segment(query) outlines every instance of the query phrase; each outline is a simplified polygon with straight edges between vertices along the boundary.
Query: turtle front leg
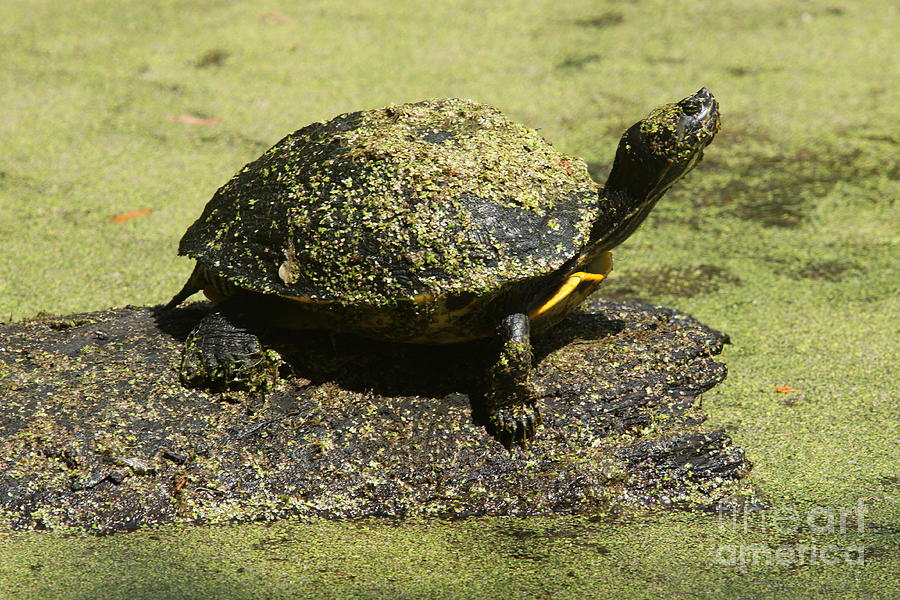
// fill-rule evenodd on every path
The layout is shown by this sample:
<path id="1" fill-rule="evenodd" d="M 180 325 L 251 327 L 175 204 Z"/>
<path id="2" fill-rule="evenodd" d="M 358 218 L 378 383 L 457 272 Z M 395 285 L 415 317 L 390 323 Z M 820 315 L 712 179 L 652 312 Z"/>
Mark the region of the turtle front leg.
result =
<path id="1" fill-rule="evenodd" d="M 204 316 L 186 340 L 180 370 L 182 383 L 191 387 L 203 387 L 215 389 L 244 389 L 252 391 L 266 391 L 276 382 L 281 360 L 277 352 L 263 348 L 257 335 L 238 324 L 232 316 L 223 307 Z"/>
<path id="2" fill-rule="evenodd" d="M 541 420 L 540 414 L 535 404 L 536 396 L 529 381 L 532 364 L 532 348 L 530 338 L 530 324 L 529 317 L 521 312 L 505 317 L 499 327 L 502 345 L 499 358 L 489 369 L 487 375 L 487 388 L 485 394 L 485 406 L 487 414 L 486 430 L 509 450 L 515 442 L 525 448 L 534 437 Z"/>

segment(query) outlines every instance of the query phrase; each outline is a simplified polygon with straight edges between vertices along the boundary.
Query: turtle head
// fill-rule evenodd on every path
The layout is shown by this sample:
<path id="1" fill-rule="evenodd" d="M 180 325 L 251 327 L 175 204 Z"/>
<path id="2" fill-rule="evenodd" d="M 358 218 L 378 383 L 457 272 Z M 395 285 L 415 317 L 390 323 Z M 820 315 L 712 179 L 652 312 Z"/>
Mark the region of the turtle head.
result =
<path id="1" fill-rule="evenodd" d="M 678 102 L 664 105 L 654 110 L 644 119 L 636 123 L 627 130 L 620 141 L 613 166 L 603 192 L 607 215 L 595 227 L 593 238 L 607 240 L 607 249 L 618 244 L 630 235 L 668 188 L 700 162 L 705 147 L 711 142 L 719 128 L 719 116 L 718 103 L 706 87 Z"/>
<path id="2" fill-rule="evenodd" d="M 644 201 L 646 197 L 662 192 L 696 166 L 702 157 L 704 148 L 711 142 L 719 127 L 718 103 L 707 88 L 703 88 L 696 93 L 678 102 L 661 106 L 627 130 L 620 141 L 615 162 L 607 185 L 627 187 L 635 196 L 635 200 Z"/>

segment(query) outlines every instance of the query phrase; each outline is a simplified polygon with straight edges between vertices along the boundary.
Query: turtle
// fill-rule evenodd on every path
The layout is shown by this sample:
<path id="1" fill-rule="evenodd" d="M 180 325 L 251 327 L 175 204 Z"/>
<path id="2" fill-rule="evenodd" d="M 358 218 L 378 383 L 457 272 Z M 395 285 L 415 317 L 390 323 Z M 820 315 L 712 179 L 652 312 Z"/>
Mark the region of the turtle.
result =
<path id="1" fill-rule="evenodd" d="M 214 303 L 186 339 L 179 372 L 184 385 L 196 387 L 265 389 L 277 380 L 282 358 L 260 341 L 259 332 L 270 327 L 294 331 L 323 329 L 401 344 L 446 344 L 481 340 L 492 345 L 492 363 L 485 367 L 478 399 L 486 431 L 507 448 L 530 445 L 541 422 L 531 375 L 534 358 L 530 339 L 558 323 L 594 292 L 612 269 L 612 250 L 634 232 L 665 192 L 696 165 L 719 129 L 719 104 L 706 87 L 680 101 L 661 106 L 624 131 L 605 185 L 596 184 L 582 160 L 561 154 L 536 132 L 507 118 L 496 108 L 466 99 L 437 99 L 342 114 L 328 121 L 312 123 L 286 136 L 219 188 L 180 241 L 179 254 L 196 260 L 191 276 L 165 308 L 172 309 L 200 290 Z"/>

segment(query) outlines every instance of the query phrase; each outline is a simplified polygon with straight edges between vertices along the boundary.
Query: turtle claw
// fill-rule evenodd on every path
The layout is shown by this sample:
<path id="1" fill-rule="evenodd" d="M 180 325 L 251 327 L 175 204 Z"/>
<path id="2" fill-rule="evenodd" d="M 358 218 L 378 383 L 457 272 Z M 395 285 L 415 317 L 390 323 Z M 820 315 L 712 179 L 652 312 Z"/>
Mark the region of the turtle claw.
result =
<path id="1" fill-rule="evenodd" d="M 180 372 L 182 382 L 189 387 L 207 387 L 215 389 L 231 389 L 266 390 L 275 382 L 281 360 L 274 351 L 263 349 L 256 334 L 232 324 L 222 313 L 214 312 L 205 316 L 187 338 L 183 355 Z"/>
<path id="2" fill-rule="evenodd" d="M 487 427 L 488 432 L 509 451 L 515 443 L 526 450 L 535 437 L 537 429 L 541 422 L 541 414 L 535 405 L 525 405 L 523 406 L 497 408 L 489 417 Z"/>

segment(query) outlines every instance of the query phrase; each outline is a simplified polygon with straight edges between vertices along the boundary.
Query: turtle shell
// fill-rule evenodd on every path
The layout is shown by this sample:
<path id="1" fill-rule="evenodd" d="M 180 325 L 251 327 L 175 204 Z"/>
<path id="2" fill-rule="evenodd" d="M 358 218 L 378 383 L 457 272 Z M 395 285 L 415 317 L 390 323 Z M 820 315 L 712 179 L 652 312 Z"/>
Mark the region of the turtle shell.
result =
<path id="1" fill-rule="evenodd" d="M 341 115 L 325 123 L 314 123 L 285 137 L 218 190 L 180 242 L 180 253 L 194 258 L 210 271 L 243 288 L 258 292 L 315 301 L 336 301 L 345 305 L 383 306 L 422 295 L 434 297 L 460 293 L 488 295 L 508 283 L 546 275 L 559 269 L 586 244 L 598 207 L 598 190 L 581 159 L 561 155 L 535 132 L 511 121 L 494 108 L 462 99 L 442 99 Z"/>

